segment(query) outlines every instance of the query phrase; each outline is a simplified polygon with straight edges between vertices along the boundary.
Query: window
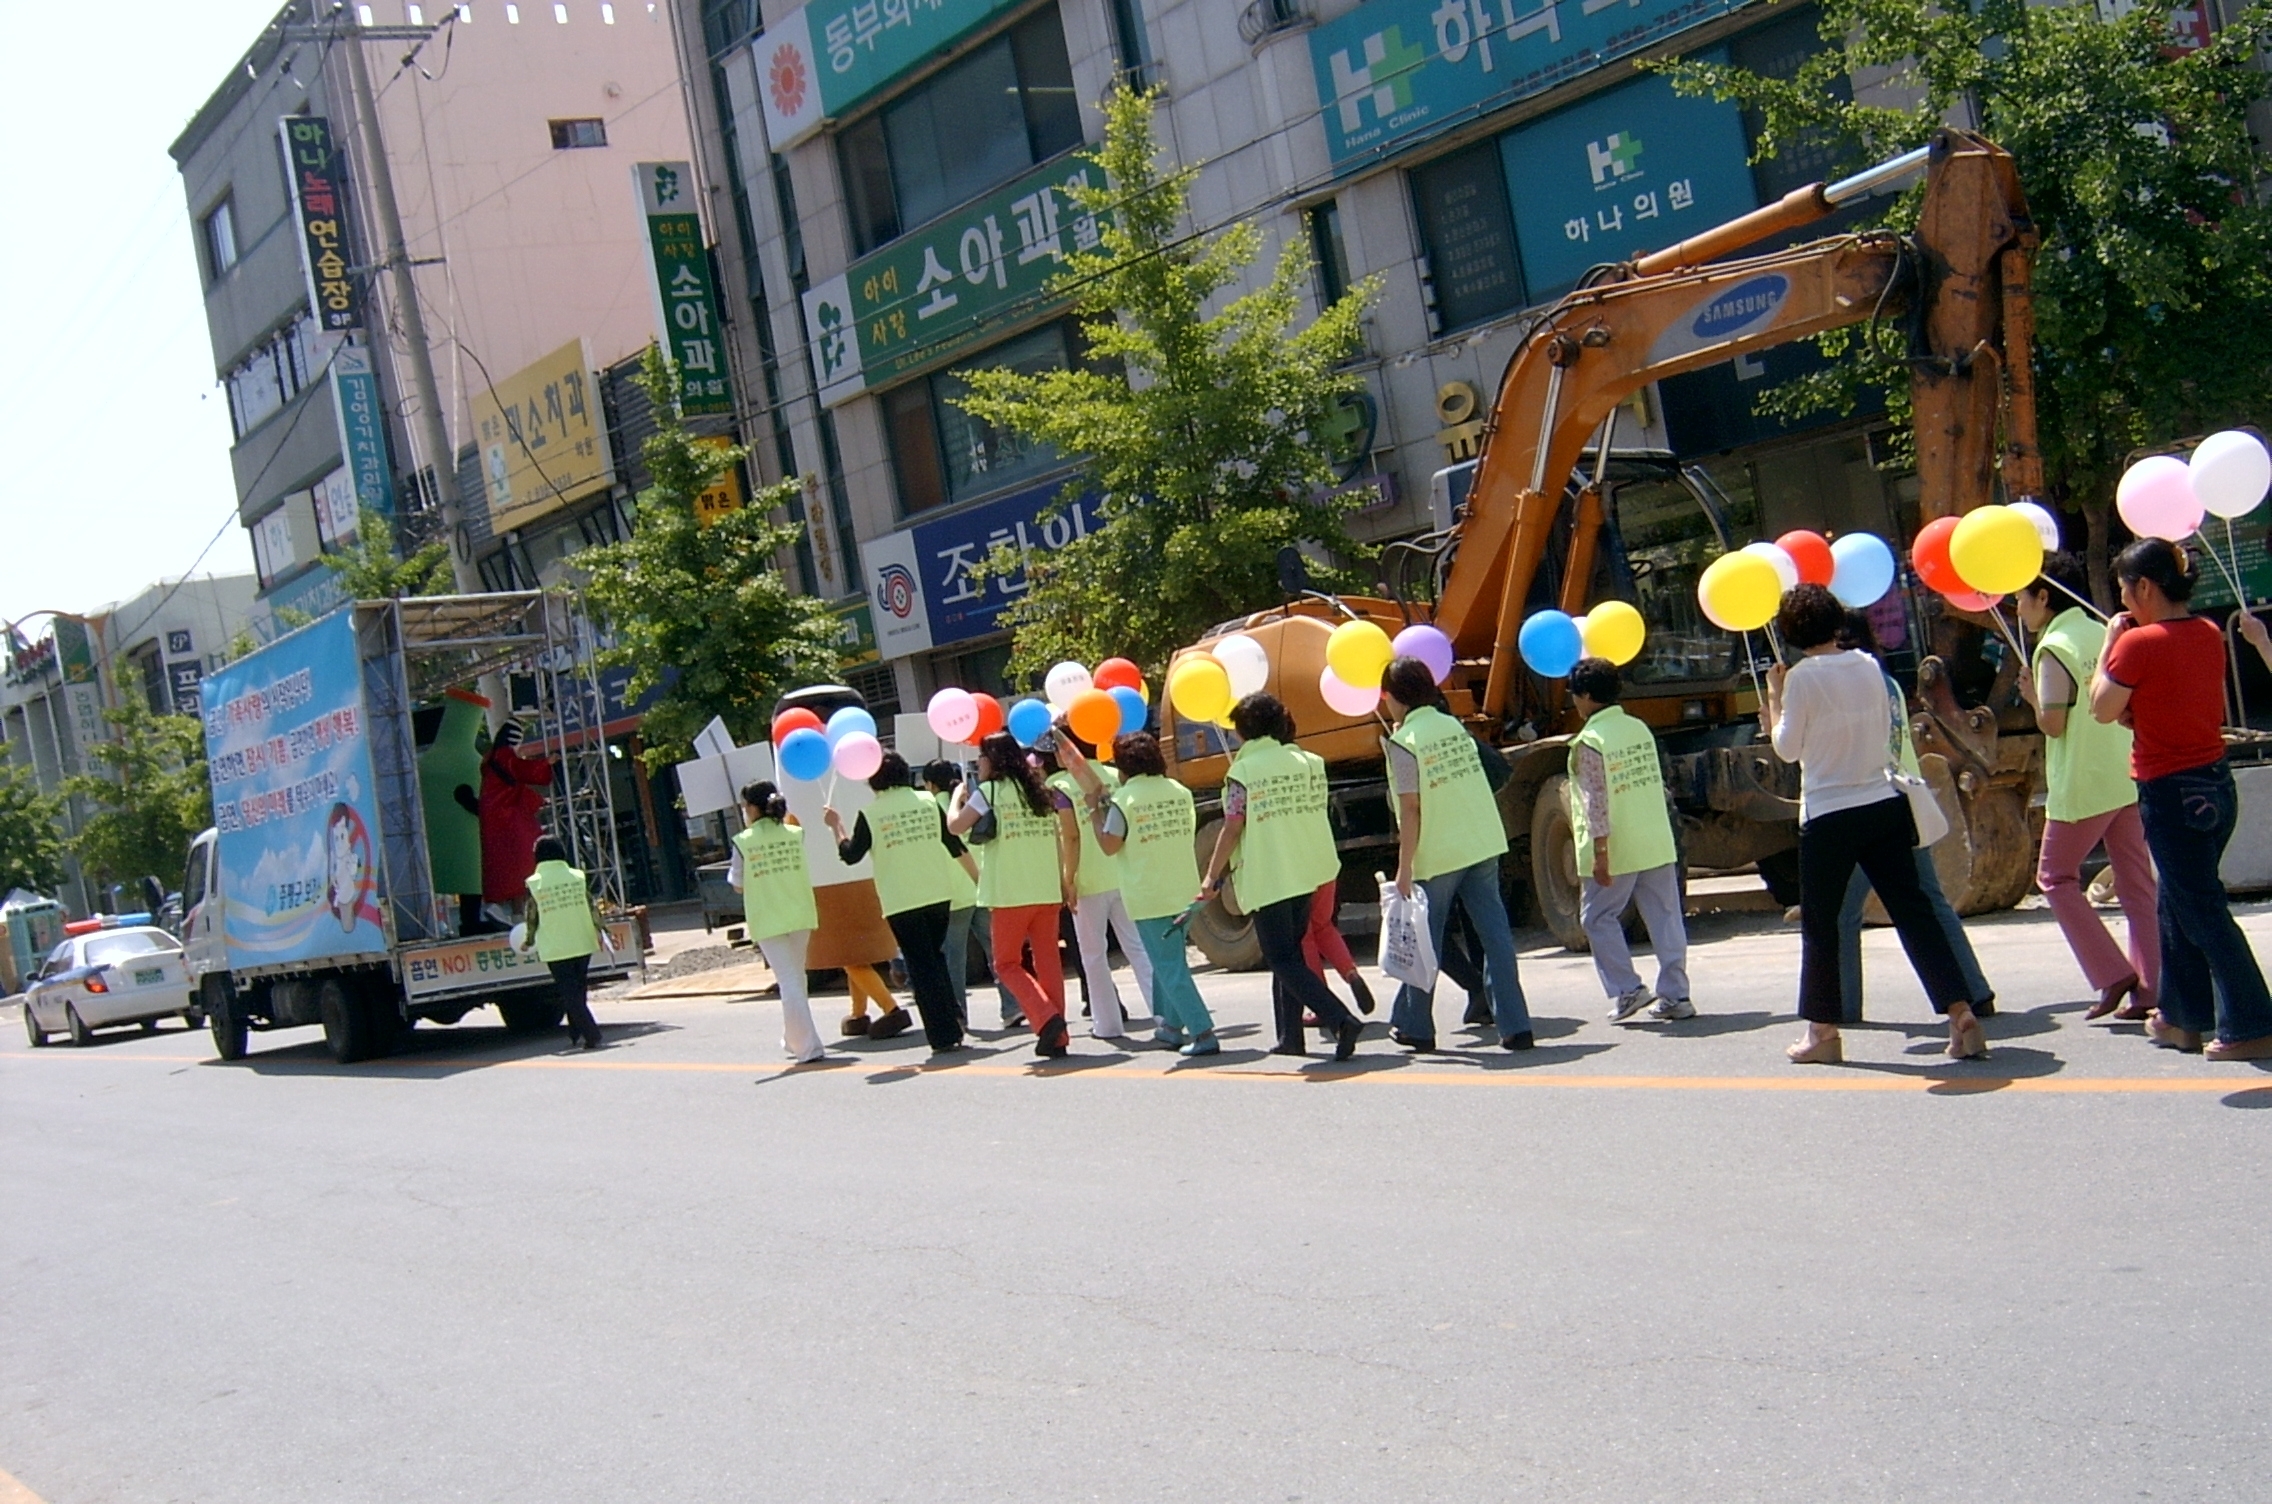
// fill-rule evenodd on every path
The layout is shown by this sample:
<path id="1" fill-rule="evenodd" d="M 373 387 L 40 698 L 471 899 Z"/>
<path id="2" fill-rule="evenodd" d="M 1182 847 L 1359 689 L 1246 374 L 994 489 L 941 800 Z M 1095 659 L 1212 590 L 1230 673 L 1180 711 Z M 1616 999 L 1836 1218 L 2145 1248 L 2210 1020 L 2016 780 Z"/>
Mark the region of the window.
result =
<path id="1" fill-rule="evenodd" d="M 1412 193 L 1433 290 L 1437 333 L 1447 332 L 1478 324 L 1523 306 L 1524 293 L 1500 147 L 1496 141 L 1485 141 L 1414 170 L 1411 174 Z"/>
<path id="2" fill-rule="evenodd" d="M 956 402 L 970 390 L 964 373 L 977 369 L 1005 368 L 1034 373 L 1068 366 L 1070 325 L 1054 324 L 1027 333 L 950 368 L 890 390 L 883 397 L 886 427 L 899 483 L 902 513 L 909 515 L 1012 488 L 1056 468 L 1061 458 L 1054 448 L 999 429 L 964 411 Z"/>
<path id="3" fill-rule="evenodd" d="M 839 160 L 857 252 L 864 254 L 1005 180 L 1082 142 L 1081 120 L 1059 16 L 1054 5 L 1039 12 L 848 128 L 838 139 Z"/>
<path id="4" fill-rule="evenodd" d="M 178 943 L 164 933 L 145 930 L 135 930 L 89 938 L 85 945 L 86 965 L 116 965 L 143 956 L 172 954 L 180 949 Z"/>
<path id="5" fill-rule="evenodd" d="M 146 703 L 152 714 L 161 715 L 170 713 L 172 708 L 167 692 L 167 681 L 160 645 L 153 641 L 127 654 L 129 662 L 140 681 Z"/>
<path id="6" fill-rule="evenodd" d="M 1808 59 L 1830 47 L 1820 35 L 1820 13 L 1811 6 L 1743 33 L 1729 44 L 1730 62 L 1737 66 L 1776 80 L 1794 80 Z M 1776 157 L 1755 161 L 1751 170 L 1761 203 L 1772 203 L 1793 189 L 1837 175 L 1840 141 L 1833 131 L 1803 133 Z M 1749 108 L 1742 111 L 1747 145 L 1755 146 L 1766 124 L 1762 113 Z M 1832 83 L 1831 92 L 1842 103 L 1852 102 L 1851 80 L 1842 73 Z M 1818 225 L 1807 229 L 1808 237 L 1824 233 Z"/>
<path id="7" fill-rule="evenodd" d="M 287 505 L 280 505 L 250 526 L 257 570 L 263 589 L 273 585 L 278 578 L 292 570 L 296 565 Z"/>
<path id="8" fill-rule="evenodd" d="M 324 370 L 328 351 L 312 317 L 304 313 L 265 340 L 224 377 L 236 437 L 241 440 L 298 393 Z"/>
<path id="9" fill-rule="evenodd" d="M 1307 215 L 1316 285 L 1321 307 L 1330 307 L 1346 294 L 1351 281 L 1336 200 L 1329 200 L 1308 211 Z"/>
<path id="10" fill-rule="evenodd" d="M 1149 68 L 1151 57 L 1139 0 L 1110 0 L 1110 8 L 1118 57 L 1122 75 L 1134 82 L 1149 82 Z"/>
<path id="11" fill-rule="evenodd" d="M 226 197 L 203 217 L 202 236 L 206 254 L 209 282 L 217 280 L 237 263 L 239 256 L 232 200 Z"/>
<path id="12" fill-rule="evenodd" d="M 549 121 L 552 146 L 556 149 L 602 148 L 608 145 L 604 120 L 596 118 L 575 118 Z"/>

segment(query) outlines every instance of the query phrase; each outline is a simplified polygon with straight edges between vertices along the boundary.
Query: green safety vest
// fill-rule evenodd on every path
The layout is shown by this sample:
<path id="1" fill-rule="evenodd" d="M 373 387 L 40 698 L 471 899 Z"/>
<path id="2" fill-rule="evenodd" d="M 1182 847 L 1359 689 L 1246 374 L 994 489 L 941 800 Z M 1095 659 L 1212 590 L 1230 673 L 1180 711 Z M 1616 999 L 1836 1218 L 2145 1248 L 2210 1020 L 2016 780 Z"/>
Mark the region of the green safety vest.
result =
<path id="1" fill-rule="evenodd" d="M 733 843 L 742 860 L 744 913 L 750 939 L 759 940 L 816 929 L 819 923 L 802 832 L 778 820 L 761 819 L 733 835 Z"/>
<path id="2" fill-rule="evenodd" d="M 1069 773 L 1059 772 L 1046 780 L 1048 786 L 1061 792 L 1073 805 L 1080 837 L 1079 867 L 1076 877 L 1076 894 L 1083 897 L 1119 890 L 1124 884 L 1119 858 L 1103 853 L 1090 818 L 1082 789 Z M 1104 786 L 1108 797 L 1120 786 L 1120 776 L 1114 769 L 1100 764 L 1091 764 Z"/>
<path id="3" fill-rule="evenodd" d="M 1423 881 L 1504 855 L 1509 848 L 1500 814 L 1473 737 L 1460 722 L 1431 705 L 1413 708 L 1390 738 L 1418 760 L 1422 825 L 1414 862 L 1414 879 Z M 1401 811 L 1401 800 L 1392 800 L 1392 807 Z"/>
<path id="4" fill-rule="evenodd" d="M 977 901 L 977 882 L 954 855 L 946 851 L 943 842 L 941 848 L 947 863 L 951 911 L 974 908 Z M 930 801 L 942 814 L 947 808 L 947 796 L 933 791 L 923 790 L 918 793 Z"/>
<path id="5" fill-rule="evenodd" d="M 599 945 L 585 873 L 558 860 L 539 863 L 527 881 L 527 893 L 538 917 L 536 944 L 539 959 L 547 963 L 592 955 Z"/>
<path id="6" fill-rule="evenodd" d="M 1182 785 L 1161 775 L 1144 775 L 1125 782 L 1112 798 L 1125 817 L 1128 830 L 1119 858 L 1122 897 L 1132 920 L 1169 918 L 1179 914 L 1192 902 L 1200 882 L 1195 840 L 1196 825 L 1194 796 Z"/>
<path id="7" fill-rule="evenodd" d="M 874 881 L 883 912 L 888 916 L 951 901 L 952 889 L 946 874 L 938 808 L 932 800 L 909 787 L 895 787 L 877 795 L 864 814 L 870 833 Z"/>
<path id="8" fill-rule="evenodd" d="M 1258 738 L 1240 746 L 1227 775 L 1246 791 L 1245 825 L 1234 855 L 1238 904 L 1248 912 L 1298 896 L 1306 896 L 1338 875 L 1340 863 L 1328 814 L 1327 788 L 1321 759 L 1271 738 Z"/>
<path id="9" fill-rule="evenodd" d="M 2032 674 L 2046 652 L 2056 658 L 2076 685 L 2076 702 L 2070 706 L 2063 735 L 2045 738 L 2047 790 L 2046 818 L 2064 823 L 2086 820 L 2137 803 L 2137 787 L 2129 769 L 2133 734 L 2127 725 L 2101 723 L 2089 712 L 2089 692 L 2102 654 L 2106 628 L 2077 606 L 2060 613 L 2041 634 L 2029 667 Z"/>
<path id="10" fill-rule="evenodd" d="M 1678 856 L 1666 802 L 1656 740 L 1648 726 L 1613 704 L 1592 716 L 1574 739 L 1574 745 L 1591 749 L 1603 760 L 1608 791 L 1610 827 L 1608 863 L 1612 877 L 1650 870 L 1673 863 Z M 1590 871 L 1593 837 L 1587 822 L 1584 802 L 1574 780 L 1569 784 L 1573 833 L 1580 874 Z"/>
<path id="11" fill-rule="evenodd" d="M 1028 809 L 1021 786 L 1011 780 L 999 779 L 986 781 L 981 788 L 996 818 L 996 837 L 985 845 L 978 901 L 991 910 L 1062 902 L 1058 853 L 1058 823 L 1054 812 L 1037 816 Z"/>

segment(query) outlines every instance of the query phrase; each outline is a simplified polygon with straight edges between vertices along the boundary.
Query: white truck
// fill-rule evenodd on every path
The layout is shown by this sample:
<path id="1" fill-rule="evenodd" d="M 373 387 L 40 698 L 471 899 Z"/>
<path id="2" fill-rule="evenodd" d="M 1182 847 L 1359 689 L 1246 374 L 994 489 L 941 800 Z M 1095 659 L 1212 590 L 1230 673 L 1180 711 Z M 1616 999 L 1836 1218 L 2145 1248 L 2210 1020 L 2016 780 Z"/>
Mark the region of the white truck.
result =
<path id="1" fill-rule="evenodd" d="M 588 628 L 576 599 L 560 591 L 355 602 L 280 638 L 209 676 L 202 690 L 215 823 L 192 844 L 183 891 L 183 937 L 190 974 L 221 1059 L 242 1059 L 250 1031 L 320 1024 L 332 1056 L 341 1063 L 388 1054 L 418 1018 L 453 1024 L 473 1008 L 492 1003 L 515 1032 L 557 1027 L 563 1014 L 545 966 L 513 950 L 506 933 L 462 933 L 459 895 L 435 892 L 419 778 L 418 727 L 446 691 L 491 675 L 533 701 L 537 742 L 556 767 L 545 822 L 594 881 L 614 950 L 594 956 L 593 978 L 617 977 L 641 962 L 639 927 L 624 905 L 598 684 L 590 665 Z"/>

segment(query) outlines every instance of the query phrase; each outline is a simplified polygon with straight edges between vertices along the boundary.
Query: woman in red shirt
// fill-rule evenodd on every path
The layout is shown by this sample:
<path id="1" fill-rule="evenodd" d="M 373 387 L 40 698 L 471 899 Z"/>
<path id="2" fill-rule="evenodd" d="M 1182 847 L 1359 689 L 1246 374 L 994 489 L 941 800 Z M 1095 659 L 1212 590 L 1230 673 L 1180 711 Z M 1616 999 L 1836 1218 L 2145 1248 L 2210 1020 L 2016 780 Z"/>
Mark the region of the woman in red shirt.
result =
<path id="1" fill-rule="evenodd" d="M 2124 610 L 2112 618 L 2091 692 L 2091 712 L 2101 722 L 2121 721 L 2133 730 L 2132 766 L 2146 839 L 2161 877 L 2159 928 L 2163 961 L 2158 1007 L 2145 1024 L 2155 1042 L 2186 1052 L 2204 1051 L 2203 1035 L 2216 1033 L 2204 1052 L 2214 1059 L 2272 1059 L 2272 998 L 2249 942 L 2231 913 L 2218 868 L 2237 821 L 2237 793 L 2222 739 L 2226 662 L 2222 632 L 2214 623 L 2192 615 L 2187 604 L 2197 579 L 2186 555 L 2172 543 L 2145 538 L 2128 546 L 2115 562 Z"/>

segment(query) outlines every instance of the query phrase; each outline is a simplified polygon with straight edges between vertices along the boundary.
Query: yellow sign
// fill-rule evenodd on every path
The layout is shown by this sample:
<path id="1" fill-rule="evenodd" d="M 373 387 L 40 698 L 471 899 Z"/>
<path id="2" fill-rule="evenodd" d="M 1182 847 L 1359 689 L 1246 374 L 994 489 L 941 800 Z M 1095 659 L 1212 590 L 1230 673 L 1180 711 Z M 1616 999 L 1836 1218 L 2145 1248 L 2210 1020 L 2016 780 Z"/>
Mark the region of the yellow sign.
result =
<path id="1" fill-rule="evenodd" d="M 1480 400 L 1474 387 L 1467 382 L 1455 380 L 1444 384 L 1437 393 L 1436 410 L 1439 421 L 1445 425 L 1437 435 L 1448 459 L 1454 462 L 1474 458 L 1479 452 L 1485 425 L 1484 419 L 1478 416 Z"/>
<path id="2" fill-rule="evenodd" d="M 694 516 L 702 527 L 707 527 L 744 505 L 740 467 L 738 463 L 729 467 L 694 498 Z M 694 441 L 707 448 L 722 450 L 734 447 L 733 440 L 724 436 L 703 436 Z"/>
<path id="3" fill-rule="evenodd" d="M 503 381 L 475 391 L 472 403 L 492 530 L 499 533 L 515 529 L 608 486 L 613 476 L 597 390 L 580 338 L 564 346 Z"/>

